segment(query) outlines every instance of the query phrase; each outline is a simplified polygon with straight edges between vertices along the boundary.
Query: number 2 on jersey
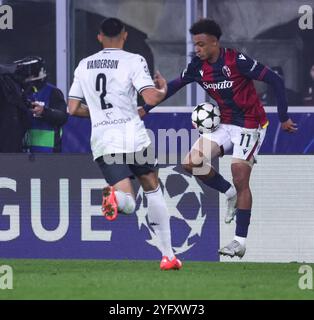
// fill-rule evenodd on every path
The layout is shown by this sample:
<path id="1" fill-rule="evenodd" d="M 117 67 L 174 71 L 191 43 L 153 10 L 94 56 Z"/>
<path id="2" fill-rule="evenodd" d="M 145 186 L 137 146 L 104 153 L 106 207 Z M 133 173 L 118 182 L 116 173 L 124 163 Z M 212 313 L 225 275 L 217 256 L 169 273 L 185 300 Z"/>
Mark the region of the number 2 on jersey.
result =
<path id="1" fill-rule="evenodd" d="M 112 104 L 108 103 L 105 102 L 105 97 L 107 93 L 106 88 L 106 81 L 107 83 L 106 75 L 102 73 L 101 73 L 97 75 L 96 82 L 96 91 L 101 92 L 100 97 L 101 107 L 104 111 L 106 109 L 113 108 Z M 101 85 L 102 82 L 102 87 Z"/>

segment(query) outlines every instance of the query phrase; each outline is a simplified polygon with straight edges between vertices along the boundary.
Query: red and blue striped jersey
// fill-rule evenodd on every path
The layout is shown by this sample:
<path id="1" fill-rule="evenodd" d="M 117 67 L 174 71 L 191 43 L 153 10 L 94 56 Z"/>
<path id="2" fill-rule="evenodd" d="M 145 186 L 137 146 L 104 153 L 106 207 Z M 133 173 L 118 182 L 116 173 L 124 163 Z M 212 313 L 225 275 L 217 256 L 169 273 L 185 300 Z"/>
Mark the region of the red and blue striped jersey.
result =
<path id="1" fill-rule="evenodd" d="M 231 124 L 246 128 L 255 128 L 267 126 L 268 122 L 265 111 L 256 91 L 253 80 L 262 80 L 269 69 L 260 63 L 233 49 L 221 48 L 218 60 L 212 64 L 207 61 L 200 60 L 198 57 L 194 57 L 188 66 L 186 70 L 182 73 L 180 82 L 182 86 L 192 82 L 196 82 L 204 88 L 211 98 L 215 99 L 220 108 L 221 114 L 221 122 L 225 124 Z"/>

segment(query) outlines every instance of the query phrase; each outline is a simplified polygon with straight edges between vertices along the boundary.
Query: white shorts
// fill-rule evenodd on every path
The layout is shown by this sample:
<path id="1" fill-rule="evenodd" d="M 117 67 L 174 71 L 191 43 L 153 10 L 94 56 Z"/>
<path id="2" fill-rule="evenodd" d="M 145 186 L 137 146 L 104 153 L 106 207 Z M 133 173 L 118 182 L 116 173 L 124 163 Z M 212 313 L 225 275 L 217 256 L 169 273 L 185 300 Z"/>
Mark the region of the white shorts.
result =
<path id="1" fill-rule="evenodd" d="M 216 131 L 210 133 L 206 133 L 202 136 L 218 144 L 218 146 L 223 147 L 223 151 L 229 151 L 233 146 L 233 158 L 240 159 L 248 161 L 255 160 L 258 153 L 265 137 L 266 132 L 266 128 L 249 129 L 233 125 L 225 124 L 220 124 Z"/>

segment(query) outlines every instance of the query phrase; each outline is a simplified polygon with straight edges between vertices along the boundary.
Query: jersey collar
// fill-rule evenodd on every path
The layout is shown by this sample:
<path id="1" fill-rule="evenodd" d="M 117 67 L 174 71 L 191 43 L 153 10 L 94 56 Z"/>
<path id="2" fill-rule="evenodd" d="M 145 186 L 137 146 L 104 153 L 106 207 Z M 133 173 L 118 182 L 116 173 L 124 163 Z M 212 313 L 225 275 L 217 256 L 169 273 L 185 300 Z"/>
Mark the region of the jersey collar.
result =
<path id="1" fill-rule="evenodd" d="M 124 49 L 116 48 L 104 48 L 103 51 L 113 51 L 122 50 Z"/>

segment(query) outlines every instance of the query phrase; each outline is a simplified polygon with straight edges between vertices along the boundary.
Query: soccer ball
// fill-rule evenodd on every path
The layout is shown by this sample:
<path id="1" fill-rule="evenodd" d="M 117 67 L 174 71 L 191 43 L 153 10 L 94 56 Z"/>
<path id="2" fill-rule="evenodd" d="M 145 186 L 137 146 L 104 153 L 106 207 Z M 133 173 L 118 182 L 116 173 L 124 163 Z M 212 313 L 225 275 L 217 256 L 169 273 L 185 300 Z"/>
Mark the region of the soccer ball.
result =
<path id="1" fill-rule="evenodd" d="M 218 105 L 206 102 L 199 104 L 194 108 L 194 109 L 192 113 L 192 125 L 196 128 L 202 133 L 212 132 L 216 130 L 218 127 L 220 123 L 220 111 Z"/>

